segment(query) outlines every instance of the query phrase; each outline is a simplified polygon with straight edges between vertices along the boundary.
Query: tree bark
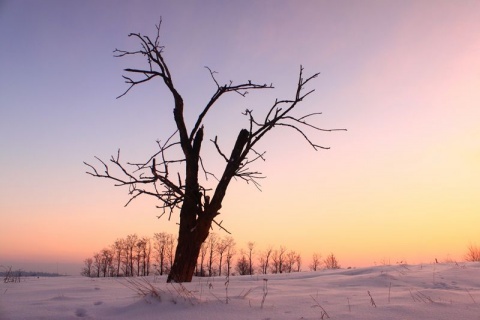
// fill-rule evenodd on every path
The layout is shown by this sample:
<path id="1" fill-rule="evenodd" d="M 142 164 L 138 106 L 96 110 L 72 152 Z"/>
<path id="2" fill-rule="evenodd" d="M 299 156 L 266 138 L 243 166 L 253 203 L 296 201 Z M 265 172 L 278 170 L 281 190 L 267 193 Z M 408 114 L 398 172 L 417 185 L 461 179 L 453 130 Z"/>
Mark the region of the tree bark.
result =
<path id="1" fill-rule="evenodd" d="M 179 236 L 175 256 L 174 262 L 167 279 L 167 282 L 191 282 L 194 274 L 195 268 L 200 251 L 201 246 L 208 236 L 212 221 L 205 221 L 205 219 L 198 219 L 196 225 L 191 228 L 189 228 L 184 225 L 180 224 Z"/>

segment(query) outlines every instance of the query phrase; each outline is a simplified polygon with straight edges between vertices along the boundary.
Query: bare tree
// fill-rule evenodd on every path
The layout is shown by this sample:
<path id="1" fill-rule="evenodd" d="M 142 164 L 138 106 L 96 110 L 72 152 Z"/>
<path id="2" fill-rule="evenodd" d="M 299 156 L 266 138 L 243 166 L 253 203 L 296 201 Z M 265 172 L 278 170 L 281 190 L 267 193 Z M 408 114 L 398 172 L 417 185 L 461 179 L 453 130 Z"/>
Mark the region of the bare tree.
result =
<path id="1" fill-rule="evenodd" d="M 95 271 L 95 275 L 96 277 L 100 277 L 101 272 L 102 268 L 102 255 L 99 253 L 95 253 L 93 257 L 93 266 Z"/>
<path id="2" fill-rule="evenodd" d="M 280 246 L 280 250 L 274 250 L 272 254 L 272 258 L 271 267 L 272 273 L 283 273 L 285 270 L 285 254 L 287 250 L 285 246 Z"/>
<path id="3" fill-rule="evenodd" d="M 282 272 L 281 271 L 279 267 L 279 261 L 278 254 L 279 256 L 278 250 L 274 250 L 272 253 L 271 266 L 271 272 L 275 274 L 278 273 Z"/>
<path id="4" fill-rule="evenodd" d="M 209 255 L 208 264 L 208 276 L 210 277 L 216 275 L 214 274 L 215 272 L 213 266 L 217 253 L 217 244 L 218 238 L 216 234 L 214 233 L 210 233 L 207 239 L 208 245 L 208 251 Z"/>
<path id="5" fill-rule="evenodd" d="M 105 248 L 100 252 L 101 272 L 103 273 L 103 277 L 110 276 L 111 274 L 111 270 L 113 270 L 113 263 L 112 265 L 114 254 L 110 249 Z"/>
<path id="6" fill-rule="evenodd" d="M 233 257 L 236 253 L 235 246 L 235 242 L 233 239 L 233 238 L 228 237 L 229 241 L 228 240 L 228 245 L 226 251 L 226 271 L 227 277 L 229 277 L 231 272 L 232 263 Z"/>
<path id="7" fill-rule="evenodd" d="M 249 270 L 249 274 L 252 275 L 253 275 L 253 263 L 252 256 L 254 248 L 255 243 L 253 242 L 248 242 L 248 254 Z"/>
<path id="8" fill-rule="evenodd" d="M 272 253 L 273 249 L 272 247 L 268 247 L 267 249 L 260 254 L 260 256 L 259 260 L 261 272 L 263 274 L 268 274 L 269 260 Z"/>
<path id="9" fill-rule="evenodd" d="M 120 268 L 122 259 L 122 255 L 124 244 L 124 243 L 123 239 L 117 239 L 112 246 L 112 250 L 114 254 L 113 260 L 114 259 L 116 265 L 115 269 L 115 273 L 117 277 L 120 275 Z"/>
<path id="10" fill-rule="evenodd" d="M 465 256 L 465 260 L 471 262 L 475 262 L 480 261 L 480 247 L 472 244 L 471 243 L 468 247 L 468 250 Z"/>
<path id="11" fill-rule="evenodd" d="M 126 205 L 139 196 L 147 195 L 157 198 L 160 203 L 157 207 L 163 210 L 161 216 L 167 212 L 170 218 L 175 210 L 179 209 L 180 220 L 178 238 L 174 263 L 170 271 L 167 281 L 191 282 L 202 243 L 206 240 L 213 222 L 223 229 L 223 226 L 214 219 L 219 215 L 227 189 L 233 177 L 253 184 L 258 187 L 258 179 L 263 178 L 262 173 L 250 170 L 250 165 L 259 159 L 264 160 L 264 152 L 260 152 L 255 149 L 259 141 L 274 127 L 284 127 L 297 132 L 313 149 L 326 148 L 314 143 L 304 130 L 308 128 L 319 131 L 332 131 L 340 129 L 322 129 L 312 124 L 311 119 L 321 113 L 316 112 L 298 116 L 292 113 L 313 90 L 305 91 L 306 84 L 318 77 L 319 72 L 305 78 L 301 66 L 295 93 L 292 98 L 275 100 L 264 117 L 254 117 L 252 110 L 246 109 L 243 114 L 247 117 L 246 129 L 241 129 L 229 155 L 221 147 L 217 136 L 211 140 L 219 154 L 225 161 L 225 166 L 216 186 L 212 188 L 203 186 L 198 179 L 202 169 L 206 177 L 215 175 L 206 170 L 201 156 L 202 144 L 204 136 L 204 121 L 220 98 L 233 92 L 245 96 L 249 90 L 272 89 L 273 85 L 255 83 L 249 80 L 239 84 L 229 83 L 221 85 L 215 77 L 215 72 L 207 68 L 216 87 L 215 91 L 198 116 L 193 126 L 188 129 L 184 117 L 185 104 L 182 97 L 174 84 L 173 77 L 164 57 L 164 48 L 160 43 L 160 20 L 154 39 L 136 32 L 129 35 L 140 43 L 140 49 L 131 51 L 115 49 L 116 57 L 140 56 L 146 59 L 146 68 L 128 68 L 123 70 L 130 76 L 122 76 L 129 87 L 119 98 L 129 92 L 133 87 L 159 78 L 171 94 L 174 102 L 173 114 L 176 130 L 164 143 L 158 141 L 159 150 L 142 163 L 123 163 L 120 159 L 120 151 L 110 159 L 112 166 L 119 170 L 114 174 L 110 166 L 98 157 L 99 167 L 85 163 L 90 168 L 87 173 L 95 177 L 106 178 L 114 181 L 116 186 L 125 186 L 129 188 L 130 199 Z M 182 156 L 179 158 L 169 158 L 173 151 L 180 149 Z M 177 164 L 184 165 L 176 173 L 172 171 Z"/>
<path id="12" fill-rule="evenodd" d="M 202 277 L 205 276 L 205 272 L 204 265 L 206 254 L 207 256 L 209 246 L 207 242 L 203 242 L 201 246 L 199 256 L 200 263 L 199 266 L 199 270 L 197 270 L 197 275 Z"/>
<path id="13" fill-rule="evenodd" d="M 325 268 L 328 269 L 339 269 L 340 267 L 336 258 L 332 252 L 330 255 L 328 255 L 324 261 Z"/>
<path id="14" fill-rule="evenodd" d="M 228 236 L 219 240 L 217 243 L 216 247 L 216 251 L 218 255 L 219 267 L 218 269 L 219 271 L 218 275 L 221 276 L 222 272 L 222 266 L 223 258 L 224 254 L 229 247 L 230 247 L 233 242 L 233 238 L 232 238 Z"/>
<path id="15" fill-rule="evenodd" d="M 140 276 L 145 276 L 147 271 L 147 260 L 149 260 L 147 256 L 147 252 L 149 251 L 150 243 L 150 239 L 147 237 L 143 237 L 138 239 L 135 245 L 135 252 L 136 254 L 135 259 L 137 263 L 137 275 Z"/>
<path id="16" fill-rule="evenodd" d="M 125 265 L 126 269 L 125 272 L 125 276 L 134 276 L 134 254 L 133 254 L 138 238 L 139 237 L 135 234 L 131 234 L 126 237 L 124 243 Z"/>
<path id="17" fill-rule="evenodd" d="M 241 257 L 237 260 L 236 267 L 236 269 L 239 275 L 248 275 L 250 271 L 249 267 L 249 263 L 246 256 L 245 255 L 245 254 L 242 250 L 241 255 Z"/>
<path id="18" fill-rule="evenodd" d="M 321 255 L 317 253 L 314 253 L 312 257 L 312 262 L 310 266 L 310 270 L 315 271 L 316 271 L 320 268 L 321 264 Z"/>
<path id="19" fill-rule="evenodd" d="M 144 271 L 143 269 L 143 274 L 147 276 L 150 274 L 151 254 L 152 251 L 151 240 L 149 237 L 145 237 L 146 244 L 144 247 L 143 257 L 144 257 L 143 265 Z"/>
<path id="20" fill-rule="evenodd" d="M 156 253 L 155 257 L 157 264 L 157 271 L 159 275 L 163 275 L 165 270 L 166 261 L 167 255 L 168 238 L 168 234 L 164 232 L 160 233 L 155 233 L 154 236 L 154 245 L 155 253 Z"/>
<path id="21" fill-rule="evenodd" d="M 138 239 L 134 247 L 135 253 L 134 260 L 136 263 L 136 272 L 135 272 L 137 276 L 141 276 L 141 267 L 140 269 L 141 262 L 143 258 L 142 256 L 143 248 L 143 244 L 144 246 L 142 239 Z"/>
<path id="22" fill-rule="evenodd" d="M 169 273 L 173 266 L 175 256 L 176 242 L 176 238 L 173 234 L 169 234 L 167 238 L 167 250 L 168 268 L 165 270 Z"/>
<path id="23" fill-rule="evenodd" d="M 294 271 L 294 266 L 297 261 L 297 257 L 298 255 L 293 249 L 286 254 L 285 268 L 284 271 L 290 273 Z"/>
<path id="24" fill-rule="evenodd" d="M 295 258 L 296 268 L 298 269 L 295 271 L 299 272 L 301 271 L 301 267 L 302 259 L 300 253 L 298 253 Z"/>
<path id="25" fill-rule="evenodd" d="M 82 270 L 81 274 L 82 276 L 91 277 L 92 275 L 92 270 L 93 260 L 92 258 L 88 258 L 84 260 L 84 267 Z"/>

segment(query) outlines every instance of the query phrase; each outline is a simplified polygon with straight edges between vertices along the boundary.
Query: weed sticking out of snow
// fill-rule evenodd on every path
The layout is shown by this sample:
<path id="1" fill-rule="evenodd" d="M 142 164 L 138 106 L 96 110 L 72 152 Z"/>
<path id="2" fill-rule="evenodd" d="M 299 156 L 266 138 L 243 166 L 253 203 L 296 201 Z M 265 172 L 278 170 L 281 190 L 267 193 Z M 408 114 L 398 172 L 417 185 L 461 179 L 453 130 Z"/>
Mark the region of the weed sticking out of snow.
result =
<path id="1" fill-rule="evenodd" d="M 189 304 L 194 305 L 197 301 L 197 299 L 194 293 L 186 288 L 182 283 L 170 283 L 170 284 L 176 292 L 178 298 L 183 299 L 184 302 L 188 302 Z"/>
<path id="2" fill-rule="evenodd" d="M 268 293 L 268 279 L 263 279 L 263 295 L 261 303 L 261 307 L 263 310 L 264 303 Z"/>
<path id="3" fill-rule="evenodd" d="M 322 320 L 325 319 L 329 319 L 330 317 L 326 311 L 315 298 L 311 295 L 311 298 L 314 300 L 315 304 L 313 307 L 317 307 L 320 308 L 321 312 L 320 317 Z"/>
<path id="4" fill-rule="evenodd" d="M 371 291 L 367 291 L 368 294 L 370 298 L 370 302 L 372 306 L 376 308 L 377 307 L 375 302 L 370 292 Z"/>

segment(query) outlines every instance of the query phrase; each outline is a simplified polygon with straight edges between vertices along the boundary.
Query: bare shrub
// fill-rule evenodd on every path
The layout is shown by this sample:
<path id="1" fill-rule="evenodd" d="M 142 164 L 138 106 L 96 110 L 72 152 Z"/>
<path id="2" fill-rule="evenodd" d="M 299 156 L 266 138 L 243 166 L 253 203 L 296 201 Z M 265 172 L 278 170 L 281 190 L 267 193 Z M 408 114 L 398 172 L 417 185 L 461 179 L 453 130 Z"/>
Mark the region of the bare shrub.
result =
<path id="1" fill-rule="evenodd" d="M 241 258 L 239 258 L 236 265 L 236 269 L 239 275 L 248 275 L 249 273 L 250 268 L 249 267 L 249 263 L 247 259 L 243 253 L 242 254 Z"/>
<path id="2" fill-rule="evenodd" d="M 3 272 L 4 276 L 4 283 L 8 283 L 15 282 L 13 283 L 20 282 L 20 281 L 22 273 L 22 270 L 18 269 L 20 270 L 13 271 L 11 266 L 8 267 L 0 266 L 2 268 L 6 271 Z"/>
<path id="3" fill-rule="evenodd" d="M 480 261 L 480 247 L 476 245 L 470 244 L 468 247 L 468 248 L 467 252 L 465 256 L 465 260 L 471 262 L 476 262 Z"/>
<path id="4" fill-rule="evenodd" d="M 321 255 L 317 253 L 314 253 L 312 257 L 312 262 L 310 266 L 310 270 L 315 271 L 316 271 L 320 268 L 321 264 Z"/>
<path id="5" fill-rule="evenodd" d="M 324 264 L 326 269 L 339 269 L 340 267 L 336 258 L 332 252 L 331 254 L 327 256 L 328 257 L 324 260 Z"/>

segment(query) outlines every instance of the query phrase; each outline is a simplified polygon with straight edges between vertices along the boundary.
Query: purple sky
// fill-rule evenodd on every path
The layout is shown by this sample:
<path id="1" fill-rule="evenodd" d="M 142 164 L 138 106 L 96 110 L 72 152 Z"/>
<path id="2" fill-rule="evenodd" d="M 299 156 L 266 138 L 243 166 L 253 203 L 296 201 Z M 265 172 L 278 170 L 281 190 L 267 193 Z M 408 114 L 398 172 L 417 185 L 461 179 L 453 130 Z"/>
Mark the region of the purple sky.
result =
<path id="1" fill-rule="evenodd" d="M 252 93 L 246 99 L 233 95 L 220 102 L 206 123 L 206 138 L 211 139 L 218 134 L 226 147 L 246 123 L 241 111 L 253 107 L 259 115 L 277 98 L 290 98 L 294 91 L 300 64 L 304 65 L 306 74 L 322 73 L 310 87 L 317 90 L 302 106 L 304 112 L 323 111 L 317 125 L 327 128 L 342 127 L 350 131 L 315 135 L 313 140 L 333 149 L 316 153 L 292 131 L 281 130 L 266 138 L 262 146 L 267 152 L 267 161 L 257 165 L 268 177 L 262 184 L 263 191 L 235 182 L 228 194 L 221 215 L 240 247 L 253 240 L 259 248 L 282 244 L 303 253 L 306 261 L 313 252 L 336 252 L 342 265 L 368 265 L 385 258 L 417 262 L 450 257 L 460 260 L 468 244 L 477 242 L 480 204 L 480 126 L 480 1 L 50 1 L 4 1 L 0 3 L 0 205 L 0 266 L 53 260 L 74 264 L 129 233 L 148 235 L 161 231 L 175 232 L 175 221 L 157 220 L 153 202 L 145 198 L 123 209 L 128 197 L 126 191 L 87 176 L 83 161 L 92 161 L 95 155 L 107 160 L 120 147 L 125 161 L 144 160 L 156 150 L 155 139 L 166 139 L 173 131 L 171 98 L 158 81 L 135 89 L 121 99 L 114 99 L 127 88 L 121 77 L 123 68 L 143 65 L 141 60 L 112 58 L 114 48 L 135 50 L 137 43 L 126 35 L 133 31 L 152 35 L 161 15 L 163 20 L 161 37 L 176 86 L 186 101 L 186 118 L 190 126 L 216 88 L 204 66 L 219 72 L 218 81 L 273 83 L 276 90 Z M 204 156 L 214 166 L 220 161 L 208 147 Z"/>

